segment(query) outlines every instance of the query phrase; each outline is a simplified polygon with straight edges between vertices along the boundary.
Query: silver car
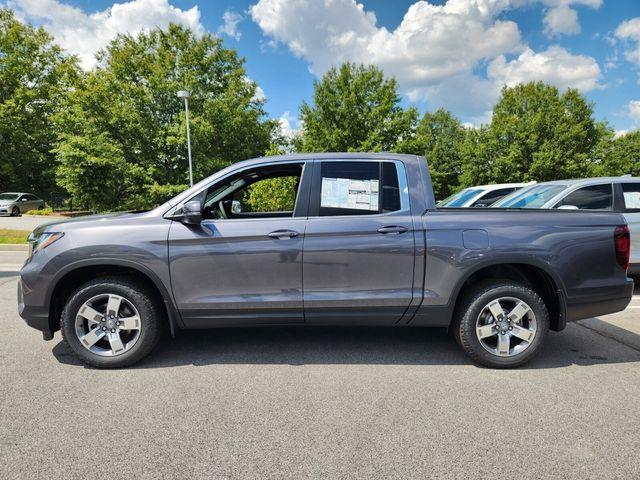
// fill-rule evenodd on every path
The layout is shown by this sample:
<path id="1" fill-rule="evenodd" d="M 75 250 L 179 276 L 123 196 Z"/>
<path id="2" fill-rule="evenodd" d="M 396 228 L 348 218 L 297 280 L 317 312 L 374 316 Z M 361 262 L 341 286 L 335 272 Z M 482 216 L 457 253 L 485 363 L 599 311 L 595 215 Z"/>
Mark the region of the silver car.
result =
<path id="1" fill-rule="evenodd" d="M 28 211 L 43 208 L 45 202 L 32 194 L 24 193 L 6 192 L 8 193 L 0 193 L 0 215 L 5 216 L 17 216 Z"/>
<path id="2" fill-rule="evenodd" d="M 627 221 L 631 234 L 631 255 L 629 273 L 640 274 L 640 178 L 628 176 L 621 177 L 606 177 L 572 180 L 563 180 L 540 183 L 513 193 L 492 205 L 496 208 L 530 208 L 553 209 L 586 210 L 617 211 L 621 212 Z"/>

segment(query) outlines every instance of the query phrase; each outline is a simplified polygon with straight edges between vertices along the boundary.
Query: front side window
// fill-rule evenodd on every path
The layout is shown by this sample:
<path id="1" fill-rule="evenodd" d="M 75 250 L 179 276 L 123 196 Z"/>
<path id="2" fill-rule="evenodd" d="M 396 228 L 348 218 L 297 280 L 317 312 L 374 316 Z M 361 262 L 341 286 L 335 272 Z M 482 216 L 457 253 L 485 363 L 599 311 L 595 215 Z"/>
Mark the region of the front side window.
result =
<path id="1" fill-rule="evenodd" d="M 623 183 L 622 187 L 625 209 L 626 210 L 640 211 L 640 182 L 636 183 Z"/>
<path id="2" fill-rule="evenodd" d="M 213 185 L 206 192 L 203 203 L 203 218 L 210 219 L 284 218 L 293 216 L 303 169 L 303 164 L 275 164 L 246 170 Z"/>
<path id="3" fill-rule="evenodd" d="M 575 207 L 581 210 L 611 210 L 613 202 L 612 184 L 603 184 L 601 185 L 596 185 L 580 188 L 569 194 L 556 204 L 554 208 L 558 208 L 562 206 L 566 206 Z"/>
<path id="4" fill-rule="evenodd" d="M 392 162 L 332 162 L 328 161 L 321 164 L 321 177 L 319 211 L 319 216 L 365 215 L 394 212 L 402 208 L 402 192 L 400 187 L 396 165 Z"/>

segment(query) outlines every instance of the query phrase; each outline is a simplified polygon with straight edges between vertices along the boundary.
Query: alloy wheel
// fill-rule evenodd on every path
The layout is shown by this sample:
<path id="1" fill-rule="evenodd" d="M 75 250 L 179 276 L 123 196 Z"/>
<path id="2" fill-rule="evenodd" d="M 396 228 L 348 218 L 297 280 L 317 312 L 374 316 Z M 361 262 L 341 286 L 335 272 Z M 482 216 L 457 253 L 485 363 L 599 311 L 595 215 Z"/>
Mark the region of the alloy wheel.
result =
<path id="1" fill-rule="evenodd" d="M 75 325 L 76 334 L 82 345 L 94 354 L 102 356 L 116 356 L 124 354 L 132 348 L 140 337 L 141 327 L 140 315 L 132 302 L 119 295 L 113 294 L 100 294 L 89 299 L 80 307 L 76 316 Z"/>
<path id="2" fill-rule="evenodd" d="M 512 297 L 501 297 L 488 303 L 481 311 L 476 320 L 476 336 L 483 348 L 492 354 L 501 357 L 512 357 L 525 351 L 532 344 L 537 332 L 537 322 L 534 312 L 528 304 L 520 299 Z"/>

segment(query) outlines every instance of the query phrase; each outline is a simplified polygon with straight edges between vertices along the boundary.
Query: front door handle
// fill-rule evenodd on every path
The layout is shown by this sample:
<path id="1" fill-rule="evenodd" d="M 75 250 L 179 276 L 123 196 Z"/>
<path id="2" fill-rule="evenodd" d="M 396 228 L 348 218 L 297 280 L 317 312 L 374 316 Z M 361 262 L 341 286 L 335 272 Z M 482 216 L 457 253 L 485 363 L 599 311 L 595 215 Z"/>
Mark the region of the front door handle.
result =
<path id="1" fill-rule="evenodd" d="M 386 226 L 382 227 L 377 230 L 379 233 L 386 234 L 400 234 L 405 232 L 409 230 L 407 228 L 402 226 L 393 225 L 391 226 Z"/>
<path id="2" fill-rule="evenodd" d="M 299 234 L 298 232 L 290 230 L 278 230 L 268 233 L 268 237 L 276 239 L 281 239 L 294 238 L 298 236 Z"/>

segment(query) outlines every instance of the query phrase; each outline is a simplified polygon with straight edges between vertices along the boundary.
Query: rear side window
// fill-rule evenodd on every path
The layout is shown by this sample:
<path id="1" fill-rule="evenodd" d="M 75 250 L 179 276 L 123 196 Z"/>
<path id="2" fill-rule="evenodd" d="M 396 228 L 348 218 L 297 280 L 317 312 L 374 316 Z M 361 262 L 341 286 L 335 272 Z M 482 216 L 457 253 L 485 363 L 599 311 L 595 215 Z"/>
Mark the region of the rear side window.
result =
<path id="1" fill-rule="evenodd" d="M 582 210 L 611 210 L 613 202 L 612 184 L 603 184 L 584 187 L 573 192 L 568 195 L 555 206 L 556 209 L 562 206 L 574 206 Z"/>
<path id="2" fill-rule="evenodd" d="M 625 210 L 630 211 L 636 211 L 640 212 L 640 182 L 636 183 L 622 183 L 622 187 L 624 202 L 624 206 Z"/>
<path id="3" fill-rule="evenodd" d="M 401 209 L 400 190 L 397 170 L 395 164 L 391 162 L 322 162 L 321 169 L 321 177 L 319 211 L 320 216 L 365 215 L 394 212 Z"/>
<path id="4" fill-rule="evenodd" d="M 497 201 L 516 190 L 516 188 L 504 188 L 502 189 L 495 190 L 487 193 L 470 205 L 472 207 L 488 207 Z"/>

